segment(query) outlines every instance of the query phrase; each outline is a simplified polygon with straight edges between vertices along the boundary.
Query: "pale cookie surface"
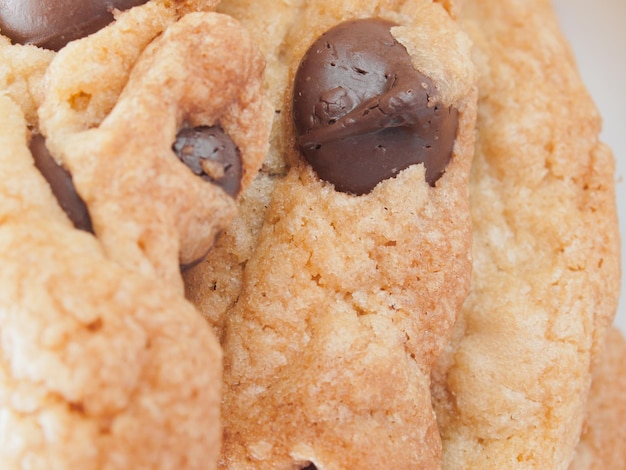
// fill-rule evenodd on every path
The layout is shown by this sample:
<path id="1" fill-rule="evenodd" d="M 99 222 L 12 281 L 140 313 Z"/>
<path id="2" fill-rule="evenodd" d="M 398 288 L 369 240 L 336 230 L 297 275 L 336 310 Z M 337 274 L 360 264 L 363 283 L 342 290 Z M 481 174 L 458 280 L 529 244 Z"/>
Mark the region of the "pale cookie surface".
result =
<path id="1" fill-rule="evenodd" d="M 432 186 L 426 183 L 424 165 L 414 165 L 377 185 L 372 192 L 359 196 L 337 191 L 331 184 L 321 181 L 295 148 L 295 133 L 290 98 L 295 95 L 291 81 L 283 109 L 284 160 L 291 166 L 287 176 L 275 185 L 255 249 L 245 267 L 242 291 L 233 309 L 227 312 L 224 323 L 224 443 L 221 464 L 224 468 L 416 468 L 438 468 L 441 448 L 429 396 L 429 370 L 447 340 L 468 287 L 470 270 L 470 239 L 467 185 L 472 152 L 475 105 L 472 72 L 467 41 L 443 7 L 429 2 L 397 2 L 391 5 L 372 2 L 355 5 L 339 2 L 307 4 L 292 31 L 307 31 L 293 43 L 289 77 L 293 77 L 301 57 L 322 32 L 349 19 L 381 17 L 400 24 L 390 32 L 409 50 L 412 62 L 424 37 L 440 38 L 438 52 L 450 58 L 444 65 L 421 56 L 422 66 L 438 78 L 432 80 L 440 96 L 432 99 L 459 108 L 459 125 L 450 163 L 444 175 Z"/>
<path id="2" fill-rule="evenodd" d="M 603 352 L 595 361 L 592 368 L 592 381 L 581 440 L 576 449 L 576 455 L 569 470 L 587 470 L 620 469 L 626 468 L 626 341 L 620 331 L 615 327 L 609 331 Z"/>
<path id="3" fill-rule="evenodd" d="M 41 87 L 43 76 L 54 55 L 53 52 L 32 46 L 12 45 L 9 39 L 0 35 L 0 90 L 21 105 L 29 125 L 35 125 L 37 121 L 37 108 L 41 102 L 43 93 Z"/>
<path id="4" fill-rule="evenodd" d="M 444 468 L 567 468 L 579 439 L 591 377 L 591 362 L 601 349 L 606 328 L 614 316 L 619 288 L 619 248 L 613 184 L 613 156 L 598 140 L 601 121 L 576 71 L 575 64 L 547 1 L 530 2 L 466 0 L 459 15 L 475 46 L 474 58 L 478 71 L 479 96 L 476 150 L 470 188 L 474 234 L 472 286 L 451 344 L 435 370 L 433 391 L 435 407 L 443 439 Z"/>
<path id="5" fill-rule="evenodd" d="M 55 201 L 46 183 L 34 167 L 27 146 L 26 125 L 18 107 L 8 98 L 0 95 L 0 174 L 4 183 L 0 189 L 0 246 L 3 258 L 0 273 L 0 415 L 0 457 L 3 469 L 22 468 L 44 469 L 53 468 L 109 469 L 140 468 L 208 468 L 206 462 L 215 461 L 219 450 L 220 348 L 209 328 L 195 310 L 175 291 L 124 269 L 106 259 L 98 242 L 91 235 L 73 228 Z"/>
<path id="6" fill-rule="evenodd" d="M 202 162 L 202 174 L 184 159 L 197 156 L 187 146 L 175 154 L 180 128 L 221 128 L 241 160 L 240 188 L 248 186 L 266 152 L 270 128 L 269 109 L 261 89 L 264 60 L 242 27 L 230 17 L 209 12 L 215 1 L 151 1 L 115 14 L 115 20 L 103 29 L 68 44 L 55 53 L 30 46 L 14 45 L 1 36 L 0 101 L 0 244 L 3 248 L 0 275 L 0 460 L 3 468 L 128 468 L 215 469 L 220 448 L 221 350 L 208 324 L 183 296 L 179 264 L 204 254 L 234 215 L 236 194 L 219 185 L 220 166 Z M 95 234 L 76 229 L 47 172 L 38 172 L 28 145 L 42 134 L 56 161 L 71 171 L 70 183 L 88 206 Z M 132 257 L 138 244 L 146 258 Z"/>

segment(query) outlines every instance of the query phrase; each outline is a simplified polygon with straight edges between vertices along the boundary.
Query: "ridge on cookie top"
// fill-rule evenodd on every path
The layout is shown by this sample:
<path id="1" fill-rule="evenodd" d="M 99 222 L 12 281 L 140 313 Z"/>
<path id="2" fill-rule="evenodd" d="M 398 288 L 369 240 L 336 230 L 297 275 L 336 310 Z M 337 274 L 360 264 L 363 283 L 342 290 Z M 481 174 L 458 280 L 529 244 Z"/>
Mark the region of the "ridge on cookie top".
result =
<path id="1" fill-rule="evenodd" d="M 13 35 L 0 38 L 0 175 L 0 242 L 3 252 L 0 273 L 0 416 L 0 458 L 2 468 L 215 468 L 220 448 L 221 349 L 208 324 L 184 297 L 180 268 L 203 257 L 235 213 L 235 199 L 249 185 L 266 151 L 271 113 L 260 87 L 265 62 L 243 28 L 232 18 L 212 12 L 214 1 L 151 1 L 135 2 L 59 2 L 3 3 L 0 9 L 1 32 Z M 20 23 L 37 17 L 30 8 L 43 8 L 45 20 L 36 25 Z M 28 37 L 22 37 L 9 27 L 17 22 Z M 80 10 L 84 22 L 73 24 L 73 11 Z"/>

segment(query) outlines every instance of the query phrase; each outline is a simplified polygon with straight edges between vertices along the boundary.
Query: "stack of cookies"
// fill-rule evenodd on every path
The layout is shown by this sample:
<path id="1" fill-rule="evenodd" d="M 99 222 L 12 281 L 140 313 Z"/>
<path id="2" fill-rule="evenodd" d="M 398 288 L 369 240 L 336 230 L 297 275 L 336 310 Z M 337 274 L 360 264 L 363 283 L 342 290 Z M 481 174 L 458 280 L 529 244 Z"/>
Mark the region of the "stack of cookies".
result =
<path id="1" fill-rule="evenodd" d="M 332 1 L 164 0 L 68 2 L 6 2 L 0 6 L 0 464 L 3 468 L 324 469 L 384 468 L 449 469 L 583 469 L 626 468 L 626 341 L 611 324 L 616 310 L 620 279 L 613 155 L 598 139 L 601 119 L 581 80 L 548 0 L 336 0 Z"/>

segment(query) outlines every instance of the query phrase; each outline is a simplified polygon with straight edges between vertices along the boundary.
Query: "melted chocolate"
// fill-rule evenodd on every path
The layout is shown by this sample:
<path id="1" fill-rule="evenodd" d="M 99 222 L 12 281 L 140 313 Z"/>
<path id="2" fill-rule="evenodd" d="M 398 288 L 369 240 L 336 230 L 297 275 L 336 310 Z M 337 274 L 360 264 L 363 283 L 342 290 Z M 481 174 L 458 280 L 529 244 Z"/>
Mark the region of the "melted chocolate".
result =
<path id="1" fill-rule="evenodd" d="M 238 149 L 229 136 L 219 126 L 207 127 L 203 126 L 194 128 L 183 128 L 177 135 L 177 139 L 173 146 L 173 150 L 180 159 L 184 163 L 191 169 L 193 173 L 219 186 L 230 195 L 234 197 L 238 194 L 241 188 L 242 168 L 242 160 Z"/>
<path id="2" fill-rule="evenodd" d="M 93 233 L 92 223 L 85 203 L 77 193 L 70 173 L 57 163 L 50 154 L 46 146 L 44 137 L 39 134 L 34 134 L 30 142 L 30 150 L 33 156 L 35 166 L 47 181 L 60 206 L 65 212 L 76 228 Z"/>
<path id="3" fill-rule="evenodd" d="M 390 33 L 393 23 L 379 19 L 347 21 L 331 29 L 318 38 L 303 57 L 295 77 L 293 103 L 293 115 L 300 149 L 319 177 L 333 184 L 337 190 L 358 195 L 368 193 L 379 183 L 413 164 L 425 163 L 427 182 L 433 186 L 443 173 L 450 159 L 458 125 L 457 109 L 431 105 L 428 96 L 436 94 L 432 81 L 414 68 L 407 51 Z"/>
<path id="4" fill-rule="evenodd" d="M 3 0 L 0 4 L 0 31 L 15 43 L 22 44 L 30 44 L 57 51 L 70 41 L 84 37 L 97 31 L 113 21 L 113 9 L 126 10 L 138 5 L 143 4 L 148 0 Z"/>

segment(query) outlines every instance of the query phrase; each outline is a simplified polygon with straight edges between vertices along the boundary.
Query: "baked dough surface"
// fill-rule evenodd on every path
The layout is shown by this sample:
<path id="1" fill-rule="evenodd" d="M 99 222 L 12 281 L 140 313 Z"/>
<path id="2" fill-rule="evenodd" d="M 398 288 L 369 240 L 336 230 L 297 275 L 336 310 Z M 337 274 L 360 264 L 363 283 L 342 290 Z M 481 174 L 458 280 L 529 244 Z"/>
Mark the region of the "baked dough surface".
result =
<path id="1" fill-rule="evenodd" d="M 615 204 L 613 155 L 598 139 L 601 122 L 547 0 L 336 1 L 154 0 L 116 15 L 116 23 L 55 53 L 0 39 L 0 460 L 8 468 L 302 468 L 587 469 L 624 467 L 626 343 L 611 326 L 619 290 L 619 238 Z M 425 183 L 423 166 L 410 167 L 363 197 L 340 193 L 318 179 L 296 150 L 291 104 L 295 69 L 308 47 L 322 32 L 346 20 L 376 16 L 399 23 L 393 36 L 406 47 L 415 65 L 436 83 L 442 100 L 459 108 L 461 119 L 451 165 L 434 188 Z M 244 190 L 235 201 L 162 163 L 151 165 L 150 191 L 116 185 L 126 176 L 142 181 L 145 159 L 124 158 L 127 135 L 135 134 L 131 155 L 161 139 L 169 142 L 179 124 L 211 125 L 218 121 L 227 127 L 245 156 Z M 27 145 L 35 133 L 45 134 L 56 160 L 70 168 L 95 217 L 96 236 L 74 229 L 33 164 Z M 205 70 L 199 75 L 226 74 L 203 90 L 180 76 L 171 90 L 159 78 L 187 68 L 186 59 Z M 199 47 L 186 56 L 197 23 L 216 35 L 211 62 Z M 212 248 L 204 262 L 180 275 L 179 262 L 190 262 Z M 195 110 L 205 90 L 217 108 Z M 143 116 L 156 116 L 141 132 L 131 132 Z M 169 107 L 164 90 L 181 93 Z"/>
<path id="2" fill-rule="evenodd" d="M 474 232 L 472 285 L 452 341 L 433 375 L 434 402 L 444 443 L 444 468 L 568 468 L 581 431 L 591 376 L 590 367 L 603 345 L 606 330 L 615 313 L 619 287 L 619 245 L 613 177 L 614 161 L 610 150 L 598 141 L 601 120 L 578 74 L 572 54 L 559 29 L 549 2 L 466 0 L 459 15 L 474 44 L 474 62 L 477 66 L 479 95 L 476 150 L 469 190 Z"/>

